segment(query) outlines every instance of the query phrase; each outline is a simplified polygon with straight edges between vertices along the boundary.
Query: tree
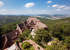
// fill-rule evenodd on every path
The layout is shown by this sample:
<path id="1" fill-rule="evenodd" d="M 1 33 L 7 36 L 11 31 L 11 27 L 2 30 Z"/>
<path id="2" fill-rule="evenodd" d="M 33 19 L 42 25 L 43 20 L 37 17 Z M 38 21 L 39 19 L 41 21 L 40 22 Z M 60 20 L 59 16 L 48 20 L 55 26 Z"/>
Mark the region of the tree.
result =
<path id="1" fill-rule="evenodd" d="M 53 30 L 53 34 L 52 32 L 53 37 L 56 37 L 60 39 L 58 40 L 65 40 L 63 39 L 67 36 L 70 36 L 70 24 L 68 23 L 64 24 L 66 23 L 63 23 L 55 25 L 54 29 Z"/>
<path id="2" fill-rule="evenodd" d="M 48 45 L 46 46 L 46 50 L 67 50 L 67 48 L 63 43 L 62 41 L 56 40 L 57 41 L 52 41 L 52 45 Z"/>
<path id="3" fill-rule="evenodd" d="M 0 34 L 2 34 L 5 33 L 3 34 L 8 33 L 16 29 L 16 23 L 10 23 L 8 24 L 2 25 L 0 28 Z"/>
<path id="4" fill-rule="evenodd" d="M 66 24 L 64 24 L 63 27 L 63 32 L 64 36 L 70 36 L 70 23 Z"/>
<path id="5" fill-rule="evenodd" d="M 48 31 L 44 29 L 39 29 L 41 30 L 38 30 L 34 33 L 36 33 L 34 40 L 39 44 L 44 43 L 46 43 L 51 40 L 51 36 L 49 35 Z"/>
<path id="6" fill-rule="evenodd" d="M 28 39 L 28 38 L 30 35 L 30 30 L 26 29 L 28 30 L 24 30 L 24 33 L 23 31 L 22 35 L 19 36 L 19 40 L 22 41 Z"/>
<path id="7" fill-rule="evenodd" d="M 65 44 L 69 50 L 70 50 L 70 37 L 66 37 L 64 41 L 65 41 Z"/>

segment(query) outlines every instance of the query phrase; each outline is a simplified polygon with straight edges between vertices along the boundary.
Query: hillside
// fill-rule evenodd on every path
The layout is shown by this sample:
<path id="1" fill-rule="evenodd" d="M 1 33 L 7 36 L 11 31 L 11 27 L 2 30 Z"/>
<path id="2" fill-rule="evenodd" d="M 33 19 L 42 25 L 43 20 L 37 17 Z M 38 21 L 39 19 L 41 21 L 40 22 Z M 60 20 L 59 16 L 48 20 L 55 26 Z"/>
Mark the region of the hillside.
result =
<path id="1" fill-rule="evenodd" d="M 70 24 L 70 17 L 62 19 L 51 20 L 51 19 L 39 18 L 41 21 L 47 25 L 48 25 L 49 30 L 50 29 L 54 29 L 52 28 L 57 24 Z"/>
<path id="2" fill-rule="evenodd" d="M 13 22 L 8 23 L 10 22 L 6 22 L 9 24 L 2 25 L 0 28 L 0 34 L 7 34 L 7 32 L 9 36 L 11 31 L 11 35 L 14 30 L 20 30 L 18 31 L 20 32 L 17 31 L 18 35 L 21 34 L 21 35 L 17 37 L 19 38 L 18 41 L 20 43 L 24 41 L 28 41 L 26 40 L 30 41 L 28 40 L 30 39 L 36 43 L 41 46 L 40 48 L 38 47 L 39 50 L 41 47 L 43 48 L 47 50 L 54 50 L 52 49 L 57 50 L 70 50 L 70 39 L 69 41 L 70 37 L 70 18 L 58 19 L 54 20 L 42 18 L 38 18 L 38 19 L 33 17 L 32 19 L 32 17 L 27 19 L 27 17 L 23 18 L 25 19 L 22 18 L 22 20 L 17 20 Z M 27 45 L 30 46 L 28 44 L 24 45 L 27 46 Z M 21 22 L 23 19 L 23 23 Z M 17 26 L 15 25 L 18 24 Z M 42 29 L 37 29 L 40 28 Z M 25 49 L 24 46 L 23 48 Z M 21 33 L 22 31 L 22 35 Z M 20 22 L 17 22 L 18 21 Z M 45 27 L 46 26 L 48 27 Z M 48 29 L 45 29 L 46 28 Z M 16 32 L 15 33 L 16 35 Z M 13 38 L 13 35 L 12 36 Z"/>
<path id="3" fill-rule="evenodd" d="M 18 15 L 0 15 L 0 25 L 11 23 L 16 22 L 21 22 L 19 21 L 25 20 L 29 17 L 28 16 Z"/>

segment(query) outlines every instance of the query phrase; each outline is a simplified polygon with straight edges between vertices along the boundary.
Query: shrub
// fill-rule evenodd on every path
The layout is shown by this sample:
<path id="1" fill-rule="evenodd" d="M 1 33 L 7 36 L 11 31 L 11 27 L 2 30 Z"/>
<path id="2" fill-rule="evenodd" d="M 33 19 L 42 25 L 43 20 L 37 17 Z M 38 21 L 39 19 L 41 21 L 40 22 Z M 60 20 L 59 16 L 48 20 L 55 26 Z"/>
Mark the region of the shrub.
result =
<path id="1" fill-rule="evenodd" d="M 26 42 L 22 43 L 23 50 L 34 50 L 34 48 L 29 42 Z"/>

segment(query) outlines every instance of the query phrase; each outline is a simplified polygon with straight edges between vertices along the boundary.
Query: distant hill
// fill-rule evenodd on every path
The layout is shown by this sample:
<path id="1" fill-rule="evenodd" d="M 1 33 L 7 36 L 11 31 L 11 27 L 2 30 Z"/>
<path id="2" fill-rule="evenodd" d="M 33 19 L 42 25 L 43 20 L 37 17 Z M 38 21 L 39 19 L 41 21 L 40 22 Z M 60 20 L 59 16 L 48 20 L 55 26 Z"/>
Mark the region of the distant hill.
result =
<path id="1" fill-rule="evenodd" d="M 42 18 L 51 19 L 55 20 L 56 19 L 60 19 L 68 17 L 67 15 L 57 14 L 52 15 L 46 14 L 39 14 L 35 15 L 31 14 L 33 15 L 29 14 L 31 15 L 0 15 L 0 25 L 6 24 L 10 23 L 17 22 L 24 20 L 25 20 L 29 17 L 31 16 L 34 17 L 40 16 L 38 17 Z"/>
<path id="2" fill-rule="evenodd" d="M 50 30 L 54 28 L 56 25 L 65 24 L 70 24 L 70 17 L 66 17 L 68 18 L 58 19 L 54 20 L 42 18 L 38 18 L 41 19 L 39 20 L 46 24 L 49 28 Z"/>
<path id="3" fill-rule="evenodd" d="M 40 16 L 42 18 L 53 19 L 59 19 L 69 17 L 68 15 L 58 14 L 51 15 L 47 14 L 41 14 L 37 15 Z"/>
<path id="4" fill-rule="evenodd" d="M 29 16 L 17 15 L 0 15 L 0 25 L 11 23 L 16 22 L 23 21 L 21 20 L 26 20 Z"/>

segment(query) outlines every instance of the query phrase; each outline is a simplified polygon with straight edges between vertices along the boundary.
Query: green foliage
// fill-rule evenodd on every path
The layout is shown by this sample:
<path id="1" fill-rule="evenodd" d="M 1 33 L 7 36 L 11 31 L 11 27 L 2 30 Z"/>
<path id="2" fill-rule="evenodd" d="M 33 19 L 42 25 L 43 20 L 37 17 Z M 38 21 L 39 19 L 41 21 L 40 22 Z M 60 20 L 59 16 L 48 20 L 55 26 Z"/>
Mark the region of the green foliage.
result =
<path id="1" fill-rule="evenodd" d="M 54 20 L 48 19 L 40 19 L 41 21 L 47 25 L 49 30 L 52 31 L 54 29 L 55 25 L 60 24 L 58 25 L 63 24 L 70 24 L 70 16 L 69 18 L 59 19 Z"/>
<path id="2" fill-rule="evenodd" d="M 30 16 L 17 16 L 15 15 L 11 16 L 13 15 L 10 15 L 6 16 L 0 16 L 0 34 L 7 33 L 13 31 L 15 28 L 16 30 L 16 24 L 20 23 L 20 21 L 24 21 Z"/>
<path id="3" fill-rule="evenodd" d="M 46 50 L 67 50 L 67 47 L 62 43 L 64 42 L 60 41 L 56 40 L 58 41 L 52 41 L 52 45 L 48 45 L 46 46 Z"/>
<path id="4" fill-rule="evenodd" d="M 67 50 L 66 46 L 62 45 L 50 45 L 52 46 L 47 46 L 46 50 Z"/>
<path id="5" fill-rule="evenodd" d="M 28 30 L 24 30 L 24 33 L 23 31 L 22 35 L 19 36 L 19 40 L 22 41 L 28 39 L 29 39 L 30 34 L 30 30 L 26 29 Z"/>
<path id="6" fill-rule="evenodd" d="M 34 40 L 39 44 L 46 43 L 51 40 L 51 36 L 49 35 L 48 31 L 44 29 L 39 29 L 41 30 L 36 31 L 36 34 Z"/>
<path id="7" fill-rule="evenodd" d="M 64 36 L 70 36 L 70 23 L 68 24 L 64 24 L 63 30 L 64 34 Z"/>
<path id="8" fill-rule="evenodd" d="M 34 50 L 34 48 L 30 43 L 26 42 L 25 42 L 23 43 L 22 44 L 23 50 Z"/>
<path id="9" fill-rule="evenodd" d="M 70 30 L 69 32 L 70 28 L 70 23 L 66 23 L 68 24 L 58 24 L 54 26 L 56 27 L 54 27 L 52 35 L 55 37 L 59 38 L 59 40 L 65 40 L 63 39 L 67 36 L 70 36 Z"/>
<path id="10" fill-rule="evenodd" d="M 53 20 L 43 19 L 39 19 L 48 26 L 49 32 L 51 36 L 52 34 L 52 37 L 58 38 L 61 42 L 62 40 L 65 45 L 64 46 L 68 47 L 66 48 L 70 50 L 70 40 L 69 42 L 70 38 L 70 17 L 68 18 L 61 19 Z M 58 48 L 58 45 L 55 45 L 55 48 Z M 51 48 L 47 49 L 50 50 L 51 50 Z M 52 47 L 51 45 L 50 47 Z M 52 50 L 54 50 L 53 48 Z M 64 48 L 63 50 L 65 50 Z M 63 46 L 63 45 L 62 44 L 62 46 Z M 62 47 L 61 46 L 61 48 L 62 48 Z M 60 48 L 60 50 L 61 50 L 61 49 Z"/>
<path id="11" fill-rule="evenodd" d="M 15 22 L 25 21 L 29 16 L 17 16 L 15 15 L 11 16 L 13 15 L 9 15 L 7 16 L 0 16 L 0 25 L 2 25 Z"/>
<path id="12" fill-rule="evenodd" d="M 4 25 L 0 27 L 0 34 L 7 33 L 8 33 L 16 29 L 16 23 L 11 23 Z"/>
<path id="13" fill-rule="evenodd" d="M 68 37 L 66 37 L 64 41 L 65 41 L 65 45 L 69 48 L 67 49 L 70 49 L 70 36 Z"/>

